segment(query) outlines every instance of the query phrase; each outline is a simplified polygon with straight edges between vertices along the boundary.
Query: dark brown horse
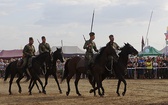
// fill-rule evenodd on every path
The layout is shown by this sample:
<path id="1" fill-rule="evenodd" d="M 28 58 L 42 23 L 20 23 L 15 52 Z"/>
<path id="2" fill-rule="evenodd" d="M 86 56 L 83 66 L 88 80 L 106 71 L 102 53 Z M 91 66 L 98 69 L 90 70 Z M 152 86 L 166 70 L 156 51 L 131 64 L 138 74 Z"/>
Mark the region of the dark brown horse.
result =
<path id="1" fill-rule="evenodd" d="M 136 55 L 138 54 L 138 51 L 132 46 L 128 43 L 126 44 L 125 45 L 125 46 L 121 48 L 121 52 L 119 54 L 119 60 L 116 62 L 114 62 L 113 67 L 115 74 L 118 79 L 118 84 L 116 93 L 117 93 L 119 97 L 120 95 L 119 91 L 121 80 L 124 84 L 124 92 L 121 94 L 124 96 L 126 92 L 126 86 L 127 84 L 125 78 L 124 79 L 126 69 L 127 69 L 128 56 L 129 54 Z M 108 77 L 110 73 L 106 68 L 106 70 L 102 75 L 102 80 L 103 80 L 107 77 Z M 111 62 L 108 62 L 107 64 L 107 68 L 112 70 Z M 97 87 L 93 89 L 91 89 L 90 93 L 93 92 L 94 92 L 95 95 L 95 90 L 99 89 Z M 92 84 L 94 88 L 95 82 L 95 81 L 92 83 Z M 102 87 L 103 95 L 104 93 L 104 88 Z"/>
<path id="2" fill-rule="evenodd" d="M 68 60 L 67 61 L 65 64 L 65 68 L 63 76 L 62 81 L 65 79 L 67 80 L 68 90 L 66 93 L 67 97 L 69 95 L 70 91 L 70 83 L 69 85 L 70 80 L 74 75 L 75 73 L 76 75 L 75 83 L 76 93 L 80 96 L 81 94 L 79 93 L 78 86 L 78 82 L 80 78 L 81 74 L 82 73 L 86 73 L 85 67 L 86 69 L 84 62 L 85 62 L 84 59 L 85 58 L 77 57 L 78 56 L 74 57 Z M 100 52 L 97 56 L 95 60 L 96 60 L 96 64 L 95 62 L 92 72 L 93 76 L 97 79 L 95 79 L 98 84 L 99 87 L 102 87 L 100 86 L 101 82 L 101 78 L 99 78 L 101 74 L 105 69 L 104 70 L 105 63 L 107 60 L 109 55 L 112 55 L 115 59 L 119 59 L 118 58 L 116 54 L 114 49 L 109 45 L 106 46 L 102 48 L 101 48 Z"/>

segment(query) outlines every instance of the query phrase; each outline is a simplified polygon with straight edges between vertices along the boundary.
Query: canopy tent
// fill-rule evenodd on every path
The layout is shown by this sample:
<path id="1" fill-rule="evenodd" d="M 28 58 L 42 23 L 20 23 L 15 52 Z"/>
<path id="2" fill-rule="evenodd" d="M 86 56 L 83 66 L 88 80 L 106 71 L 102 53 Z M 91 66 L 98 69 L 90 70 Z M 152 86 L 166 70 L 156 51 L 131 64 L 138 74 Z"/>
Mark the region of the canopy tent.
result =
<path id="1" fill-rule="evenodd" d="M 153 47 L 149 46 L 148 46 L 146 47 L 145 47 L 143 51 L 139 53 L 139 56 L 160 56 L 164 54 Z"/>
<path id="2" fill-rule="evenodd" d="M 65 57 L 70 57 L 80 55 L 78 56 L 83 56 L 85 53 L 86 52 L 82 50 L 77 46 L 63 46 L 62 48 L 64 56 Z M 62 47 L 60 46 L 53 46 L 52 49 L 53 52 L 58 48 Z"/>
<path id="3" fill-rule="evenodd" d="M 167 56 L 168 54 L 168 46 L 164 47 L 160 52 L 161 52 L 165 55 Z"/>
<path id="4" fill-rule="evenodd" d="M 7 59 L 14 58 L 18 58 L 22 57 L 22 50 L 2 50 L 0 53 L 0 59 Z"/>

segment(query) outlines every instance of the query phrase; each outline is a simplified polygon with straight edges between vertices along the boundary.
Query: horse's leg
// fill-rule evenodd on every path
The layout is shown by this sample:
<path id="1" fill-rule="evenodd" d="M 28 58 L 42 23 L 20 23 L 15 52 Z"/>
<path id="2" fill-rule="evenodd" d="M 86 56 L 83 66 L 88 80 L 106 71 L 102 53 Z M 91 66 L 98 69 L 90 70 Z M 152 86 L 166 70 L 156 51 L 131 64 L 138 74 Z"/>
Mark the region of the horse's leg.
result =
<path id="1" fill-rule="evenodd" d="M 121 81 L 124 83 L 124 92 L 121 94 L 124 96 L 126 92 L 126 88 L 127 84 L 125 79 L 123 77 Z"/>
<path id="2" fill-rule="evenodd" d="M 117 96 L 120 96 L 119 90 L 121 82 L 120 78 L 118 81 L 117 91 L 115 92 L 119 95 Z"/>
<path id="3" fill-rule="evenodd" d="M 41 92 L 41 90 L 40 90 L 38 85 L 37 82 L 35 83 L 37 88 L 39 92 L 40 94 Z"/>
<path id="4" fill-rule="evenodd" d="M 11 73 L 11 77 L 9 83 L 9 94 L 10 96 L 12 94 L 11 89 L 11 85 L 12 87 L 13 80 L 15 76 L 15 74 L 12 75 Z"/>
<path id="5" fill-rule="evenodd" d="M 79 92 L 78 88 L 78 84 L 81 74 L 82 73 L 78 73 L 77 72 L 76 77 L 74 84 L 75 82 L 76 93 L 79 95 L 77 96 L 81 96 L 81 94 Z"/>
<path id="6" fill-rule="evenodd" d="M 90 79 L 92 78 L 89 78 L 89 81 L 93 88 L 93 89 L 90 90 L 90 93 L 94 92 L 94 96 L 96 96 L 96 90 L 99 88 L 95 87 L 95 85 L 96 83 L 94 79 L 93 81 L 93 77 L 91 81 Z"/>
<path id="7" fill-rule="evenodd" d="M 62 93 L 62 91 L 59 84 L 57 77 L 56 72 L 53 72 L 52 75 L 53 75 L 56 82 L 59 90 L 60 92 L 61 95 Z"/>
<path id="8" fill-rule="evenodd" d="M 68 74 L 67 81 L 68 89 L 66 93 L 67 97 L 69 95 L 70 91 L 70 83 L 69 85 L 70 81 L 71 77 L 72 78 L 74 74 L 70 74 L 69 76 Z"/>
<path id="9" fill-rule="evenodd" d="M 29 95 L 32 95 L 32 91 L 31 93 L 33 87 L 34 87 L 36 80 L 31 79 L 33 80 L 30 82 L 29 93 Z M 31 83 L 32 82 L 34 83 Z"/>
<path id="10" fill-rule="evenodd" d="M 22 91 L 20 84 L 20 80 L 24 77 L 23 74 L 19 74 L 19 77 L 16 81 L 17 84 L 19 89 L 19 93 L 23 92 Z"/>
<path id="11" fill-rule="evenodd" d="M 28 87 L 28 89 L 30 89 L 33 81 L 32 77 L 31 79 Z"/>
<path id="12" fill-rule="evenodd" d="M 36 81 L 37 79 L 40 84 L 42 88 L 42 91 L 45 95 L 46 93 L 46 92 L 43 86 L 43 84 L 39 77 L 37 75 L 36 79 Z"/>
<path id="13" fill-rule="evenodd" d="M 101 83 L 102 95 L 104 95 L 105 91 L 103 85 L 102 87 L 102 83 Z"/>
<path id="14" fill-rule="evenodd" d="M 101 79 L 99 74 L 98 74 L 94 77 L 97 77 L 96 82 L 97 82 L 98 92 L 99 95 L 102 96 L 100 89 L 101 85 Z"/>
<path id="15" fill-rule="evenodd" d="M 49 75 L 48 70 L 47 73 L 45 75 L 45 82 L 44 89 L 45 89 L 48 83 L 48 79 Z"/>

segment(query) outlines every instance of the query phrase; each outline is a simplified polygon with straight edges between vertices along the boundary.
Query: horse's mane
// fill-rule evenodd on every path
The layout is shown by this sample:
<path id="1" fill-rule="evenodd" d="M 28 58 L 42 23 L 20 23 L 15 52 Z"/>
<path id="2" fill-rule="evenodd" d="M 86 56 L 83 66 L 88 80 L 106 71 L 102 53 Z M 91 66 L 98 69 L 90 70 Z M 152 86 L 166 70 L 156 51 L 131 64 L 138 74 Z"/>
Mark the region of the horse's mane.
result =
<path id="1" fill-rule="evenodd" d="M 120 56 L 127 53 L 123 52 L 127 50 L 125 50 L 127 47 L 126 43 L 124 46 L 120 48 L 121 51 L 118 55 Z"/>
<path id="2" fill-rule="evenodd" d="M 43 53 L 42 53 L 36 56 L 37 59 L 42 56 L 47 55 L 45 54 L 49 54 L 49 52 L 45 52 Z"/>
<path id="3" fill-rule="evenodd" d="M 103 47 L 98 51 L 100 51 L 96 57 L 95 58 L 95 62 L 97 62 L 99 60 L 103 53 L 106 47 L 105 45 L 104 47 Z"/>

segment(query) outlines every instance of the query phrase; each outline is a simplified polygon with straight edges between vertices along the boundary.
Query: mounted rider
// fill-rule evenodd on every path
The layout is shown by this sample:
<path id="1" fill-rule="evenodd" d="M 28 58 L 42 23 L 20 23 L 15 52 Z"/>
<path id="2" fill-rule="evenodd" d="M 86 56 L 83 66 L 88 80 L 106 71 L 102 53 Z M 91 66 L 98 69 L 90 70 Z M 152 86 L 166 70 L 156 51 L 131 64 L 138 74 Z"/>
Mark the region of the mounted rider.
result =
<path id="1" fill-rule="evenodd" d="M 96 52 L 98 52 L 98 50 L 94 41 L 93 41 L 95 38 L 95 33 L 94 32 L 90 32 L 89 35 L 90 35 L 90 39 L 85 41 L 85 43 L 83 47 L 83 49 L 86 49 L 85 58 L 85 64 L 87 72 L 88 73 L 90 73 L 89 66 L 92 62 L 93 64 L 93 54 L 94 56 L 93 50 Z"/>
<path id="2" fill-rule="evenodd" d="M 110 41 L 106 44 L 110 44 L 113 49 L 114 49 L 117 55 L 118 55 L 120 49 L 119 45 L 115 42 L 114 41 L 114 36 L 113 35 L 109 35 L 109 39 Z M 113 64 L 113 60 L 114 62 L 113 57 L 114 56 L 109 56 L 108 58 L 110 62 L 111 68 L 110 66 L 111 72 L 112 75 Z"/>
<path id="3" fill-rule="evenodd" d="M 45 42 L 47 41 L 46 40 L 45 36 L 43 36 L 41 37 L 42 43 L 39 44 L 39 54 L 41 54 L 47 52 L 51 53 L 51 49 L 49 44 Z M 43 73 L 47 72 L 46 71 L 46 64 L 44 63 L 42 67 Z"/>
<path id="4" fill-rule="evenodd" d="M 29 69 L 32 65 L 32 57 L 35 56 L 35 49 L 34 44 L 33 46 L 34 41 L 32 37 L 29 38 L 29 43 L 28 44 L 24 46 L 23 53 L 23 62 L 22 67 L 27 67 L 27 65 Z"/>
<path id="5" fill-rule="evenodd" d="M 49 52 L 50 54 L 51 50 L 50 46 L 47 42 L 46 44 L 46 40 L 45 36 L 42 36 L 41 39 L 42 39 L 42 43 L 39 44 L 39 54 L 46 53 L 44 52 Z"/>

